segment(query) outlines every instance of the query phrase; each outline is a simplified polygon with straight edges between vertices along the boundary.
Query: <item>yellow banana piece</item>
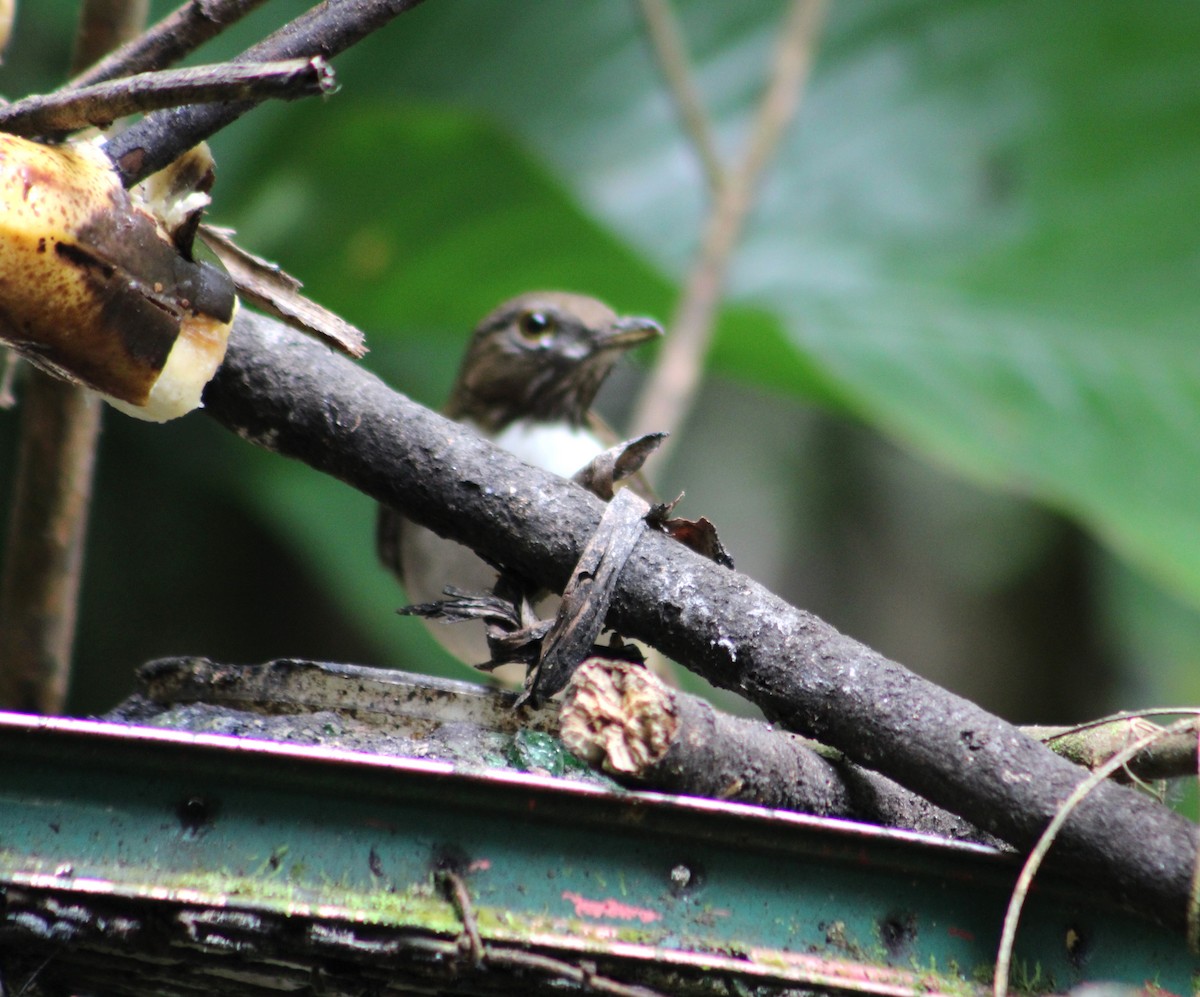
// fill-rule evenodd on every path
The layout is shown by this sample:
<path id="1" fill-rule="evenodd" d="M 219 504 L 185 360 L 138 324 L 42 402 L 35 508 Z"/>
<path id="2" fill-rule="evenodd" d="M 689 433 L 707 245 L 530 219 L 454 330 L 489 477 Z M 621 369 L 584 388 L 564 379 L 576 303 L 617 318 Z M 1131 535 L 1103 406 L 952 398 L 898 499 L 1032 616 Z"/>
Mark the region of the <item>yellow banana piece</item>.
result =
<path id="1" fill-rule="evenodd" d="M 145 189 L 126 192 L 95 139 L 52 146 L 0 133 L 0 340 L 46 370 L 92 388 L 128 414 L 152 421 L 167 421 L 199 406 L 203 389 L 222 361 L 237 302 L 231 281 L 221 268 L 191 259 L 191 244 L 198 213 L 208 201 L 202 185 L 182 195 L 172 182 L 148 181 Z"/>

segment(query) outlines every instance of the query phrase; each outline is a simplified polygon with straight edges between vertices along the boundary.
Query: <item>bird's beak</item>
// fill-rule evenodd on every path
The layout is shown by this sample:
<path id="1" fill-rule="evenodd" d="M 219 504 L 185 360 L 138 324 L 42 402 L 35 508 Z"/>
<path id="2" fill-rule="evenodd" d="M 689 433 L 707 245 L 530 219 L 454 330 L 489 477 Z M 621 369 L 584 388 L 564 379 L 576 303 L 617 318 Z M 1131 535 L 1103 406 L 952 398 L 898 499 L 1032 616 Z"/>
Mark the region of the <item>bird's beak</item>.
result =
<path id="1" fill-rule="evenodd" d="M 663 335 L 663 328 L 656 322 L 646 317 L 625 317 L 617 320 L 606 330 L 600 344 L 603 349 L 628 349 Z"/>

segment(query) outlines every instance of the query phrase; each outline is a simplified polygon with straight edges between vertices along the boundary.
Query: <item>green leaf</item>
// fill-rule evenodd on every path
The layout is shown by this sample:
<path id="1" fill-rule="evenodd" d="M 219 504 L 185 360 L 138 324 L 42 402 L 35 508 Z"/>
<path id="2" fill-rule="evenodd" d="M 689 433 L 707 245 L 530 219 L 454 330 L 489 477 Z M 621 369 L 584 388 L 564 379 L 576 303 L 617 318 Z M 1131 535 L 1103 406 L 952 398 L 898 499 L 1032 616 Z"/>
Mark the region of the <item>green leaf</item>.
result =
<path id="1" fill-rule="evenodd" d="M 1132 5 L 1114 0 L 1079 8 L 1023 2 L 833 5 L 800 120 L 782 149 L 735 267 L 730 299 L 772 319 L 754 323 L 742 311 L 724 315 L 714 356 L 717 368 L 845 405 L 887 432 L 979 481 L 1026 494 L 1070 513 L 1135 562 L 1194 601 L 1200 601 L 1200 358 L 1194 343 L 1200 195 L 1200 7 L 1187 4 Z M 404 21 L 403 34 L 356 51 L 344 77 L 349 86 L 476 109 L 518 134 L 592 212 L 652 264 L 678 278 L 692 252 L 703 207 L 703 184 L 656 74 L 631 5 L 511 4 L 476 0 L 465 32 L 459 7 L 428 5 Z M 708 5 L 679 4 L 724 150 L 736 150 L 761 86 L 782 4 Z M 789 364 L 762 364 L 781 328 L 796 351 Z M 373 71 L 385 43 L 392 58 L 387 72 Z"/>

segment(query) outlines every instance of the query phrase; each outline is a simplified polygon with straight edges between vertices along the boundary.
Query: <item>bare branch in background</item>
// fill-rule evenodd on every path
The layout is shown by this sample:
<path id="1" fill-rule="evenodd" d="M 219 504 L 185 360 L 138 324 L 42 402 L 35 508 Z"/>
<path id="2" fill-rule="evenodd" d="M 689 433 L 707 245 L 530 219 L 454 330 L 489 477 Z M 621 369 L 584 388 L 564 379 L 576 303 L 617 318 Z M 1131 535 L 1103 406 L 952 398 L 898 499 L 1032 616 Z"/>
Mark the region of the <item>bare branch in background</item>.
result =
<path id="1" fill-rule="evenodd" d="M 71 75 L 76 74 L 139 34 L 145 25 L 149 10 L 149 0 L 85 0 L 81 7 L 71 67 Z"/>
<path id="2" fill-rule="evenodd" d="M 771 75 L 741 158 L 717 189 L 699 249 L 652 374 L 643 387 L 633 418 L 632 435 L 663 431 L 675 435 L 689 415 L 701 379 L 716 316 L 732 256 L 751 211 L 762 176 L 799 104 L 810 67 L 825 0 L 793 0 L 784 22 L 772 66 Z"/>
<path id="3" fill-rule="evenodd" d="M 0 702 L 7 709 L 53 714 L 62 712 L 67 694 L 97 440 L 102 403 L 93 393 L 28 366 L 20 407 L 20 437 L 6 551 L 0 587 Z"/>
<path id="4" fill-rule="evenodd" d="M 47 713 L 62 713 L 67 693 L 102 404 L 94 393 L 31 368 L 24 387 L 20 421 L 20 437 L 4 565 L 0 580 L 0 704 L 8 708 Z M 85 0 L 81 10 L 72 68 L 79 71 L 139 31 L 145 19 L 147 0 Z"/>
<path id="5" fill-rule="evenodd" d="M 267 63 L 227 63 L 140 74 L 90 86 L 29 97 L 0 108 L 0 130 L 28 137 L 70 132 L 90 126 L 107 126 L 120 117 L 193 103 L 241 100 L 297 99 L 331 92 L 335 85 L 332 69 L 319 57 Z"/>
<path id="6" fill-rule="evenodd" d="M 706 111 L 692 72 L 681 27 L 668 0 L 639 0 L 639 6 L 660 70 L 676 104 L 683 128 L 689 137 L 701 162 L 710 191 L 718 192 L 726 179 L 725 168 L 716 145 L 711 119 Z"/>
<path id="7" fill-rule="evenodd" d="M 11 31 L 16 11 L 16 0 L 0 0 L 0 55 L 2 55 L 6 48 L 11 35 Z"/>
<path id="8" fill-rule="evenodd" d="M 149 29 L 74 77 L 68 86 L 74 89 L 146 71 L 165 68 L 175 63 L 258 7 L 265 0 L 190 0 Z"/>

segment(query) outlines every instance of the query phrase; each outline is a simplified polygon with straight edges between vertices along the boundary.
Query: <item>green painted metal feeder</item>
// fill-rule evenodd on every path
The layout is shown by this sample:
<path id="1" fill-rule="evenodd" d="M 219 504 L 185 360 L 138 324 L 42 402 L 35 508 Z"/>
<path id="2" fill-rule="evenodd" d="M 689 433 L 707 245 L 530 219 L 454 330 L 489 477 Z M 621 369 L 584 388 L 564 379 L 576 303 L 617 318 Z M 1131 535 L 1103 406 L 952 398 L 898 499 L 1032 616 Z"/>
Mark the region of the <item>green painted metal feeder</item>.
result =
<path id="1" fill-rule="evenodd" d="M 363 669 L 306 665 L 324 684 L 312 701 L 298 694 L 264 712 L 270 689 L 237 684 L 234 706 L 179 697 L 169 713 L 135 697 L 120 723 L 0 714 L 0 963 L 4 993 L 205 994 L 613 993 L 618 994 L 974 994 L 989 986 L 1002 917 L 1020 864 L 1014 856 L 985 846 L 718 801 L 623 790 L 574 770 L 539 724 L 517 729 L 503 695 L 465 684 Z M 1021 922 L 1013 983 L 1023 993 L 1064 992 L 1087 981 L 1115 982 L 1156 994 L 1193 992 L 1199 967 L 1180 938 L 1106 904 L 1094 893 L 1049 877 L 1040 879 Z M 566 776 L 515 771 L 516 764 Z M 221 682 L 206 682 L 220 700 Z"/>

